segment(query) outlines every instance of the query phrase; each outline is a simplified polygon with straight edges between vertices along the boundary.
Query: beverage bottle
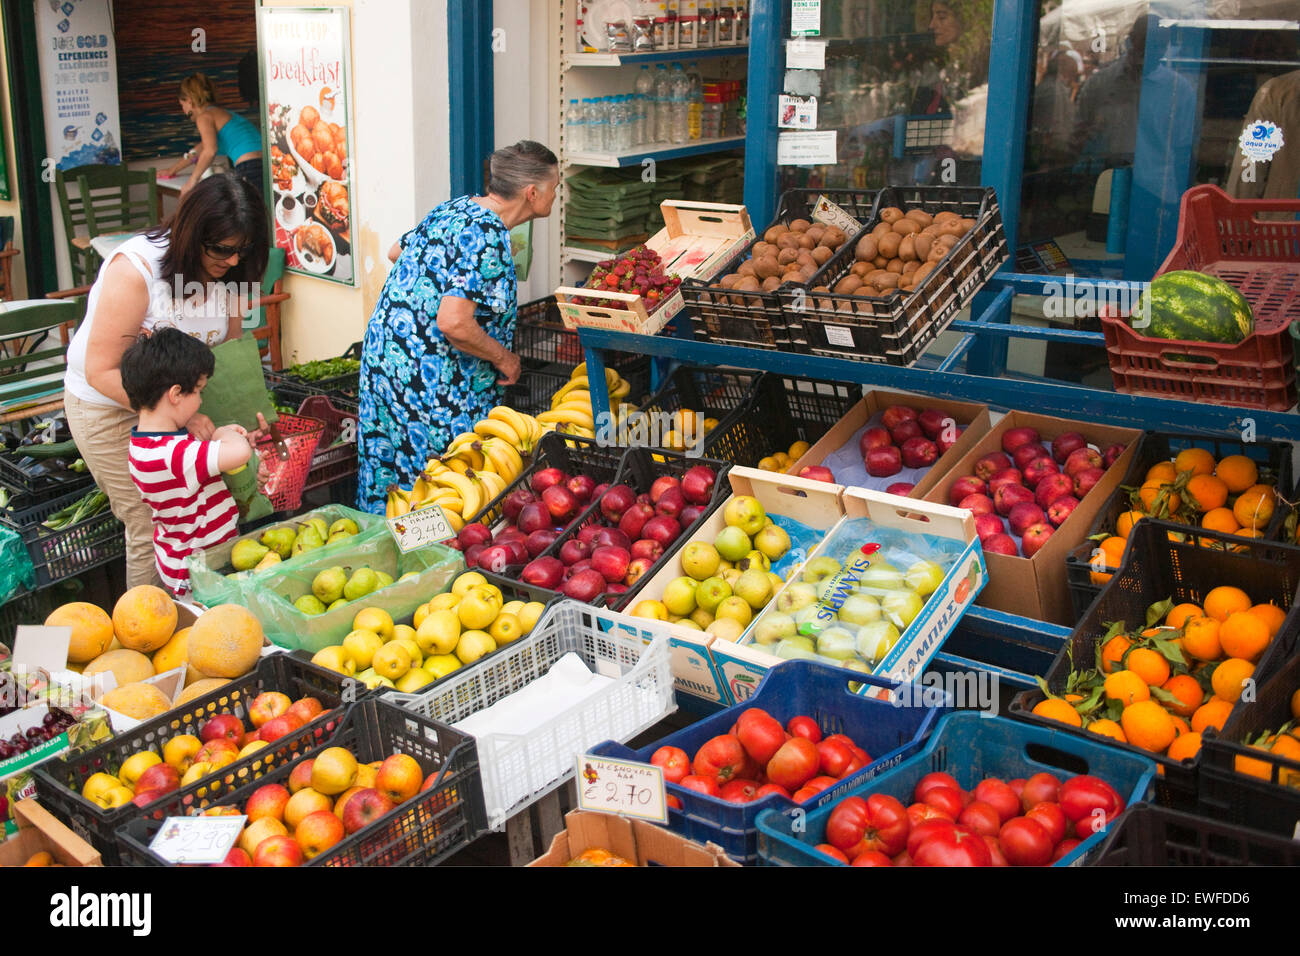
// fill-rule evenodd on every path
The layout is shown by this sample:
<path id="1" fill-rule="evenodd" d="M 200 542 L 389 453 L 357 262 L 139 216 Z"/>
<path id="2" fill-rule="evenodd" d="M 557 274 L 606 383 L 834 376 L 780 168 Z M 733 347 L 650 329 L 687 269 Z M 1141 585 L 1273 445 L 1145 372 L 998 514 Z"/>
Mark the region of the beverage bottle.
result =
<path id="1" fill-rule="evenodd" d="M 591 98 L 591 109 L 589 115 L 589 151 L 604 152 L 609 150 L 608 140 L 609 121 L 607 105 L 601 97 Z"/>
<path id="2" fill-rule="evenodd" d="M 621 154 L 631 151 L 631 116 L 626 96 L 611 97 L 611 129 L 613 133 L 611 151 Z"/>
<path id="3" fill-rule="evenodd" d="M 653 142 L 658 143 L 670 142 L 671 77 L 665 64 L 656 64 L 654 87 L 654 109 L 655 117 Z"/>
<path id="4" fill-rule="evenodd" d="M 683 70 L 680 63 L 674 63 L 671 78 L 671 105 L 670 121 L 671 143 L 678 144 L 687 142 L 689 134 L 689 111 L 690 83 Z"/>
<path id="5" fill-rule="evenodd" d="M 635 83 L 638 124 L 637 146 L 652 141 L 654 137 L 652 127 L 653 123 L 648 114 L 650 103 L 654 94 L 654 78 L 649 69 L 648 65 L 642 64 Z"/>
<path id="6" fill-rule="evenodd" d="M 688 77 L 690 83 L 688 137 L 692 140 L 701 139 L 702 133 L 703 93 L 702 82 L 697 63 L 691 62 Z"/>
<path id="7" fill-rule="evenodd" d="M 577 99 L 569 100 L 569 107 L 566 113 L 566 136 L 568 143 L 568 151 L 573 152 L 580 152 L 586 150 L 585 139 L 585 117 Z"/>

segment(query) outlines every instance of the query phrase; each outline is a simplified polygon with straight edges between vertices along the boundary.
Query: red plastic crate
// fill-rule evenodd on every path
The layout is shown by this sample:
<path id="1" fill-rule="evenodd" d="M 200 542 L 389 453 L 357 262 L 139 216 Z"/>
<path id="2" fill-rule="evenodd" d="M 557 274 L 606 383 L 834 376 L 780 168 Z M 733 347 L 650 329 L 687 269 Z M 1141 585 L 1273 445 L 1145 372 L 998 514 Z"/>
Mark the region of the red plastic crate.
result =
<path id="1" fill-rule="evenodd" d="M 281 414 L 275 422 L 288 450 L 289 458 L 285 460 L 278 459 L 273 441 L 269 435 L 258 442 L 256 450 L 261 461 L 267 463 L 269 475 L 264 491 L 276 511 L 294 511 L 299 508 L 304 487 L 324 425 L 321 420 L 293 415 Z"/>
<path id="2" fill-rule="evenodd" d="M 320 420 L 324 425 L 304 486 L 304 491 L 327 486 L 355 474 L 357 470 L 356 442 L 357 412 L 337 408 L 328 396 L 312 396 L 303 401 L 298 412 L 299 416 Z M 334 444 L 341 436 L 343 440 L 338 445 Z"/>
<path id="3" fill-rule="evenodd" d="M 1300 220 L 1261 220 L 1263 213 L 1300 214 L 1300 200 L 1233 200 L 1215 185 L 1190 188 L 1183 196 L 1176 244 L 1156 275 L 1178 270 L 1193 270 L 1220 277 L 1240 291 L 1252 307 L 1256 331 L 1238 344 L 1188 343 L 1139 335 L 1121 317 L 1107 313 L 1101 316 L 1115 388 L 1120 392 L 1272 410 L 1285 410 L 1297 404 L 1295 353 L 1287 328 L 1300 314 Z"/>

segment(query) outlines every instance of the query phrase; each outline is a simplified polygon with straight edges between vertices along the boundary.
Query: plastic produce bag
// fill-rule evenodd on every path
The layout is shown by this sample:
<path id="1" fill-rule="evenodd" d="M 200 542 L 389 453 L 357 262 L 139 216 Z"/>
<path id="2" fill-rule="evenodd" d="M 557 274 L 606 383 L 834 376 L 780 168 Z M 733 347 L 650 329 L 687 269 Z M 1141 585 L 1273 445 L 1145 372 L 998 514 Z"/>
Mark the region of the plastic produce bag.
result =
<path id="1" fill-rule="evenodd" d="M 36 588 L 35 572 L 27 549 L 19 535 L 11 529 L 0 527 L 0 604 L 5 603 L 18 592 L 22 590 Z"/>
<path id="2" fill-rule="evenodd" d="M 346 556 L 359 542 L 381 534 L 391 537 L 383 517 L 362 512 L 340 505 L 327 505 L 278 524 L 268 525 L 206 550 L 192 553 L 187 559 L 193 600 L 208 607 L 224 603 L 242 603 L 244 584 L 255 582 L 274 569 L 294 568 L 319 557 Z M 359 532 L 350 538 L 291 557 L 263 571 L 241 571 L 238 577 L 232 577 L 231 551 L 242 540 L 258 540 L 269 528 L 290 527 L 295 529 L 311 517 L 319 517 L 328 525 L 342 518 L 349 518 L 356 522 Z M 344 561 L 332 560 L 330 566 Z"/>
<path id="3" fill-rule="evenodd" d="M 326 553 L 326 548 L 315 550 L 294 561 L 275 565 L 242 585 L 246 606 L 260 621 L 269 640 L 283 647 L 315 652 L 326 646 L 340 643 L 352 629 L 353 618 L 365 607 L 378 607 L 388 612 L 395 622 L 409 621 L 418 607 L 446 589 L 464 569 L 462 553 L 442 545 L 433 545 L 403 555 L 386 527 L 358 542 L 359 535 L 340 543 L 350 546 Z M 298 610 L 292 602 L 312 591 L 312 583 L 318 572 L 337 565 L 351 571 L 364 566 L 391 575 L 395 583 L 320 615 L 308 615 Z M 410 571 L 417 576 L 404 581 L 396 580 Z"/>
<path id="4" fill-rule="evenodd" d="M 826 531 L 810 527 L 792 518 L 770 512 L 768 515 L 776 525 L 786 531 L 791 541 L 791 547 L 780 559 L 772 564 L 771 570 L 784 579 L 791 571 L 800 566 L 823 539 Z"/>

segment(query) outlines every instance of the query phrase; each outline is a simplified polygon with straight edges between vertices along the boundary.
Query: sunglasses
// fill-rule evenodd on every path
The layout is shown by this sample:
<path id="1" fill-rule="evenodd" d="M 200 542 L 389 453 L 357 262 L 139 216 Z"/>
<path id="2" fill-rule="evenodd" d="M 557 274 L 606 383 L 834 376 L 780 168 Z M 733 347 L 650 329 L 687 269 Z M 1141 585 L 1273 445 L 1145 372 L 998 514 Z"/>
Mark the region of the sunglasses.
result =
<path id="1" fill-rule="evenodd" d="M 242 259 L 246 258 L 255 250 L 252 243 L 239 246 L 231 246 L 214 243 L 204 243 L 204 249 L 217 259 L 227 259 L 237 254 Z"/>

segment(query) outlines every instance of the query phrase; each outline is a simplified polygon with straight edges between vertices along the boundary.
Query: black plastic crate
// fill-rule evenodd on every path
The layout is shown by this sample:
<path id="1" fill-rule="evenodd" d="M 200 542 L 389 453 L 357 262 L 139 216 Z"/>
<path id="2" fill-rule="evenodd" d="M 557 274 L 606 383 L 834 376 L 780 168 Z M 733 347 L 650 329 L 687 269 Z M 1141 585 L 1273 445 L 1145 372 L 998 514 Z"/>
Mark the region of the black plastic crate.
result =
<path id="1" fill-rule="evenodd" d="M 1280 442 L 1246 442 L 1218 437 L 1162 432 L 1148 432 L 1143 435 L 1122 486 L 1140 486 L 1148 470 L 1161 461 L 1172 461 L 1178 452 L 1191 447 L 1203 448 L 1211 452 L 1217 461 L 1229 455 L 1239 454 L 1251 458 L 1259 469 L 1261 481 L 1270 480 L 1284 497 L 1290 498 L 1293 485 L 1291 446 Z M 1094 570 L 1102 573 L 1116 570 L 1095 568 L 1090 564 L 1097 544 L 1095 540 L 1086 540 L 1066 557 L 1067 577 L 1076 620 L 1080 619 L 1104 586 L 1092 582 L 1091 574 Z M 1118 517 L 1129 509 L 1129 495 L 1122 487 L 1115 490 L 1099 510 L 1088 532 L 1089 539 L 1099 534 L 1114 533 Z M 1278 541 L 1291 506 L 1279 503 L 1266 531 L 1266 537 Z"/>
<path id="2" fill-rule="evenodd" d="M 757 400 L 746 406 L 731 432 L 734 454 L 723 455 L 735 465 L 755 467 L 762 458 L 787 449 L 799 440 L 815 445 L 862 397 L 861 387 L 837 382 L 793 377 L 767 372 L 756 386 Z"/>
<path id="3" fill-rule="evenodd" d="M 1254 702 L 1237 705 L 1221 731 L 1205 734 L 1203 741 L 1200 811 L 1222 821 L 1242 825 L 1291 838 L 1300 819 L 1300 762 L 1248 747 L 1245 741 L 1256 740 L 1265 733 L 1275 733 L 1285 724 L 1294 722 L 1290 706 L 1291 697 L 1300 689 L 1300 654 L 1293 653 L 1288 659 L 1266 658 L 1256 670 L 1256 694 Z M 1237 771 L 1239 759 L 1243 767 L 1254 770 L 1258 776 Z"/>
<path id="4" fill-rule="evenodd" d="M 95 481 L 88 468 L 83 473 L 69 472 L 60 472 L 55 476 L 33 477 L 18 467 L 17 460 L 25 456 L 20 448 L 13 452 L 0 454 L 0 484 L 10 492 L 10 504 L 6 510 L 12 515 L 17 515 L 25 510 L 77 490 L 87 490 Z M 71 457 L 77 458 L 75 451 Z M 20 516 L 14 519 L 21 521 Z"/>
<path id="5" fill-rule="evenodd" d="M 553 364 L 542 367 L 522 370 L 519 380 L 505 389 L 504 403 L 520 412 L 535 415 L 550 409 L 553 395 L 570 380 L 572 368 L 558 364 Z"/>
<path id="6" fill-rule="evenodd" d="M 791 315 L 783 296 L 776 291 L 752 292 L 725 290 L 699 280 L 687 279 L 681 285 L 681 294 L 697 340 L 755 348 L 790 350 L 793 344 L 803 339 L 800 325 Z M 795 219 L 812 219 L 812 213 L 819 197 L 824 195 L 864 226 L 874 218 L 878 191 L 843 189 L 794 189 L 781 194 L 773 221 L 747 247 L 718 271 L 718 277 L 734 273 L 752 254 L 753 248 L 773 226 L 786 224 Z M 843 248 L 850 248 L 856 243 L 857 234 L 848 236 Z M 806 289 L 811 283 L 794 283 L 787 288 Z"/>
<path id="7" fill-rule="evenodd" d="M 398 752 L 414 757 L 426 776 L 438 772 L 435 782 L 360 831 L 349 836 L 303 865 L 310 866 L 436 866 L 488 829 L 475 739 L 439 721 L 430 720 L 375 697 L 353 705 L 328 745 L 349 748 L 360 763 L 381 760 Z M 286 784 L 298 761 L 281 765 L 252 783 L 233 783 L 224 777 L 208 785 L 202 797 L 197 786 L 182 789 L 188 805 L 196 810 L 215 805 L 242 805 L 258 787 L 272 783 Z M 149 850 L 149 844 L 163 824 L 163 818 L 152 813 L 147 817 L 137 817 L 118 829 L 116 837 L 123 865 L 159 866 L 170 865 Z M 323 747 L 301 756 L 316 756 Z"/>
<path id="8" fill-rule="evenodd" d="M 951 186 L 890 186 L 880 191 L 868 230 L 878 225 L 880 210 L 895 207 L 907 210 L 918 208 L 932 214 L 947 211 L 976 221 L 974 227 L 956 242 L 948 254 L 911 291 L 897 290 L 877 296 L 811 291 L 820 287 L 833 288 L 851 272 L 856 262 L 856 241 L 847 244 L 812 276 L 805 289 L 785 285 L 779 293 L 790 321 L 799 323 L 802 333 L 799 351 L 849 360 L 907 366 L 915 362 L 1007 258 L 1007 244 L 997 199 L 992 188 Z"/>
<path id="9" fill-rule="evenodd" d="M 744 421 L 752 421 L 751 411 L 757 399 L 762 373 L 736 370 L 678 366 L 641 409 L 648 416 L 649 436 L 659 438 L 654 444 L 662 444 L 667 426 L 664 416 L 689 409 L 703 419 L 714 418 L 719 423 L 704 435 L 701 452 L 713 458 L 735 463 L 761 458 L 753 453 L 766 447 L 767 440 Z M 634 439 L 638 431 L 631 420 L 628 426 L 630 437 Z"/>
<path id="10" fill-rule="evenodd" d="M 1124 562 L 1074 631 L 1043 678 L 1054 693 L 1062 694 L 1071 669 L 1093 669 L 1098 645 L 1112 622 L 1123 621 L 1130 629 L 1145 624 L 1146 609 L 1153 604 L 1172 597 L 1175 604 L 1189 601 L 1203 606 L 1204 596 L 1213 588 L 1226 585 L 1240 587 L 1257 603 L 1272 601 L 1287 610 L 1286 620 L 1258 665 L 1262 673 L 1272 661 L 1293 654 L 1300 631 L 1300 605 L 1295 604 L 1300 587 L 1300 548 L 1259 539 L 1243 539 L 1206 530 L 1199 536 L 1231 543 L 1244 551 L 1233 552 L 1170 540 L 1169 534 L 1182 526 L 1152 519 L 1141 522 L 1131 532 Z M 1019 694 L 1009 709 L 1014 717 L 1094 739 L 1155 759 L 1163 771 L 1155 780 L 1159 804 L 1188 811 L 1197 808 L 1198 774 L 1204 762 L 1203 755 L 1182 762 L 1032 714 L 1032 708 L 1044 698 L 1039 688 Z"/>
<path id="11" fill-rule="evenodd" d="M 1092 865 L 1103 866 L 1300 866 L 1300 843 L 1241 827 L 1143 803 L 1129 808 L 1111 830 Z"/>
<path id="12" fill-rule="evenodd" d="M 108 507 L 76 524 L 57 531 L 50 530 L 41 524 L 55 513 L 83 498 L 94 489 L 90 486 L 32 506 L 19 515 L 0 513 L 0 523 L 17 532 L 23 541 L 35 570 L 37 588 L 45 587 L 105 563 L 125 553 L 124 527 Z M 16 517 L 22 517 L 22 524 L 17 523 Z"/>
<path id="13" fill-rule="evenodd" d="M 306 652 L 274 653 L 261 659 L 254 671 L 163 715 L 143 723 L 84 753 L 52 758 L 34 768 L 37 793 L 43 805 L 101 852 L 107 865 L 118 863 L 114 830 L 139 814 L 184 815 L 196 787 L 215 778 L 210 776 L 171 793 L 143 809 L 132 804 L 104 810 L 81 795 L 83 785 L 96 771 L 115 772 L 128 757 L 145 749 L 159 752 L 168 740 L 183 733 L 198 736 L 203 723 L 215 715 L 229 713 L 240 717 L 248 728 L 248 708 L 259 693 L 280 690 L 295 700 L 309 695 L 318 698 L 326 711 L 304 726 L 220 770 L 220 776 L 229 783 L 251 782 L 329 739 L 343 718 L 338 708 L 366 697 L 370 693 L 362 683 L 311 663 Z"/>
<path id="14" fill-rule="evenodd" d="M 551 295 L 518 306 L 514 345 L 514 350 L 527 367 L 536 367 L 558 364 L 569 370 L 584 361 L 584 350 L 580 343 L 577 330 L 566 328 L 560 315 L 556 298 Z M 631 388 L 627 401 L 638 405 L 648 393 L 650 380 L 650 356 L 615 353 L 607 354 L 606 364 L 627 380 Z"/>

